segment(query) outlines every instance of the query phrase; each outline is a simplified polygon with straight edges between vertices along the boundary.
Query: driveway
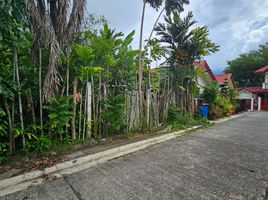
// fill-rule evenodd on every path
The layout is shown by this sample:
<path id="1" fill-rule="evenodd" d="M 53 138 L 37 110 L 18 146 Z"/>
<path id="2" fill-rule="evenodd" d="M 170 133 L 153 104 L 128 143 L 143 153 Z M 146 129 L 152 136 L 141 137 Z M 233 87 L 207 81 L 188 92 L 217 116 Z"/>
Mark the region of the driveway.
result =
<path id="1" fill-rule="evenodd" d="M 3 197 L 3 199 L 11 200 L 18 199 L 42 199 L 46 200 L 55 199 L 79 199 L 83 200 L 90 199 L 125 200 L 136 199 L 165 199 L 169 200 L 174 199 L 178 200 L 209 199 L 263 199 L 268 200 L 268 112 L 256 112 L 249 113 L 245 116 L 215 125 L 209 128 L 197 131 L 191 135 L 169 141 L 119 158 L 86 170 L 66 176 L 60 179 L 40 185 L 32 187 L 24 191 L 19 192 Z"/>

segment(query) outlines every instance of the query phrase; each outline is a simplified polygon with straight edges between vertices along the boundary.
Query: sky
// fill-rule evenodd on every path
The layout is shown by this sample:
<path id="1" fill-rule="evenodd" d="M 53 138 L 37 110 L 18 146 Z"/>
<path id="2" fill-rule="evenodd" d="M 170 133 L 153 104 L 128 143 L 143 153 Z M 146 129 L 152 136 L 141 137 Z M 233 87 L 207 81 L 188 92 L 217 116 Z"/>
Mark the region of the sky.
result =
<path id="1" fill-rule="evenodd" d="M 227 67 L 227 62 L 238 57 L 242 53 L 257 49 L 259 45 L 268 42 L 268 14 L 267 10 L 268 6 L 268 0 L 190 0 L 190 5 L 186 6 L 182 16 L 187 14 L 187 12 L 192 11 L 195 19 L 198 21 L 197 26 L 207 26 L 210 32 L 210 39 L 218 45 L 220 46 L 220 51 L 205 58 L 215 74 L 219 74 L 223 72 L 224 68 Z M 109 22 L 111 27 L 123 32 L 127 34 L 134 30 L 136 30 L 135 38 L 133 42 L 133 47 L 138 48 L 140 25 L 140 21 L 142 9 L 142 0 L 87 0 L 87 12 L 96 14 L 97 16 L 104 15 Z M 154 23 L 159 13 L 147 5 L 146 10 L 144 30 L 144 39 L 148 38 Z"/>

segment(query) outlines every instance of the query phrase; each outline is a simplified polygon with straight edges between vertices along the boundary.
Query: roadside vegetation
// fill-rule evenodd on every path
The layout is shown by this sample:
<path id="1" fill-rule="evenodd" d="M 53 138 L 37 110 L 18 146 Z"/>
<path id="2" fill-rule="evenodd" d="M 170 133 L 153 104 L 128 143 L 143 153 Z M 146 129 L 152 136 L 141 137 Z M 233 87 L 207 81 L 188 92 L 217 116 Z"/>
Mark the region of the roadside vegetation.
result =
<path id="1" fill-rule="evenodd" d="M 208 104 L 209 106 L 209 119 L 214 120 L 221 118 L 230 116 L 236 113 L 237 107 L 238 109 L 237 95 L 238 95 L 236 91 L 228 87 L 228 80 L 225 80 L 224 84 L 220 89 L 216 82 L 212 82 L 209 86 L 204 88 L 204 91 L 202 95 L 204 102 Z"/>
<path id="2" fill-rule="evenodd" d="M 132 48 L 132 43 L 135 32 L 123 33 L 109 26 L 108 20 L 85 12 L 86 1 L 78 0 L 71 4 L 66 0 L 58 1 L 58 6 L 53 5 L 57 1 L 50 1 L 50 10 L 45 0 L 27 1 L 3 0 L 0 6 L 1 27 L 0 40 L 0 163 L 5 162 L 10 155 L 34 153 L 39 156 L 61 144 L 72 145 L 85 143 L 123 134 L 139 133 L 146 129 L 161 126 L 173 125 L 174 129 L 181 129 L 206 122 L 193 109 L 194 98 L 198 92 L 196 81 L 197 74 L 193 62 L 218 51 L 218 46 L 209 39 L 209 32 L 207 27 L 198 27 L 191 11 L 183 19 L 180 14 L 183 10 L 183 5 L 190 3 L 186 0 L 182 1 L 167 0 L 163 1 L 150 0 L 144 2 L 144 13 L 146 5 L 157 9 L 163 7 L 159 17 L 164 16 L 164 22 L 155 24 L 152 29 L 157 37 L 143 38 L 141 29 L 141 44 L 139 50 Z M 217 92 L 214 99 L 208 99 L 215 90 L 211 85 L 204 97 L 208 103 L 213 103 L 213 113 L 218 113 L 219 108 L 225 115 L 229 115 L 233 109 L 232 99 Z M 154 63 L 163 59 L 167 60 L 158 68 L 154 70 Z M 145 22 L 142 15 L 142 24 Z M 147 43 L 143 44 L 144 39 Z"/>
<path id="3" fill-rule="evenodd" d="M 203 118 L 199 110 L 195 111 L 194 115 L 187 113 L 188 114 L 183 114 L 181 109 L 174 104 L 170 105 L 168 112 L 167 123 L 167 124 L 171 126 L 171 130 L 183 130 L 194 126 L 203 125 L 209 125 L 209 121 L 205 118 Z"/>

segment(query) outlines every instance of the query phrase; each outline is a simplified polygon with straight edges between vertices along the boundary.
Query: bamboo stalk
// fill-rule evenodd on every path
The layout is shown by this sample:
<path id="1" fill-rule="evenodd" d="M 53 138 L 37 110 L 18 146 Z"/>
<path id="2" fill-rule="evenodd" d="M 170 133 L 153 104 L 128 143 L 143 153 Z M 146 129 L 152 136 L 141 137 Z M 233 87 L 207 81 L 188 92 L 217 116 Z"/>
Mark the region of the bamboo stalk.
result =
<path id="1" fill-rule="evenodd" d="M 76 137 L 76 127 L 75 129 L 76 123 L 75 125 L 76 117 L 77 102 L 76 98 L 77 92 L 78 79 L 76 76 L 73 82 L 73 114 L 71 122 L 71 129 L 72 135 L 72 139 L 76 139 L 77 135 Z"/>
<path id="2" fill-rule="evenodd" d="M 81 89 L 81 100 L 79 106 L 79 122 L 78 135 L 79 141 L 81 139 L 81 135 L 82 121 L 82 113 L 83 99 L 83 86 Z"/>
<path id="3" fill-rule="evenodd" d="M 34 104 L 32 96 L 31 88 L 28 89 L 29 93 L 29 98 L 28 96 L 29 100 L 29 101 L 31 112 L 33 123 L 36 124 L 36 119 L 34 107 Z"/>
<path id="4" fill-rule="evenodd" d="M 17 82 L 19 90 L 18 92 L 19 100 L 19 110 L 20 116 L 21 126 L 21 130 L 23 133 L 22 138 L 23 142 L 23 146 L 25 146 L 26 140 L 25 142 L 24 129 L 23 113 L 22 106 L 21 89 L 20 79 L 19 74 L 18 64 L 17 51 L 18 50 L 14 49 L 14 62 L 16 69 L 16 74 Z"/>
<path id="5" fill-rule="evenodd" d="M 69 96 L 69 83 L 70 71 L 69 73 L 70 69 L 70 50 L 68 46 L 67 53 L 67 64 L 66 79 L 66 96 Z"/>
<path id="6" fill-rule="evenodd" d="M 142 84 L 143 74 L 142 57 L 143 56 L 142 54 L 143 36 L 144 23 L 145 13 L 146 5 L 146 1 L 144 1 L 143 4 L 142 14 L 141 23 L 140 31 L 139 48 L 139 59 L 138 76 L 138 102 L 139 106 L 136 108 L 140 110 L 138 111 L 139 117 L 139 122 L 141 126 L 141 119 L 143 103 L 142 98 Z"/>
<path id="7" fill-rule="evenodd" d="M 92 127 L 91 125 L 92 117 L 92 84 L 91 82 L 87 82 L 87 135 L 88 139 L 91 139 L 92 133 L 92 129 L 91 131 Z"/>
<path id="8" fill-rule="evenodd" d="M 99 134 L 100 136 L 102 131 L 101 126 L 102 128 L 101 123 L 101 119 L 102 115 L 101 117 L 102 112 L 101 99 L 101 94 L 102 82 L 101 75 L 99 78 L 99 99 L 98 97 L 99 104 L 98 102 L 99 110 L 98 116 L 99 122 Z"/>
<path id="9" fill-rule="evenodd" d="M 41 110 L 43 110 L 42 106 L 43 108 L 42 102 L 43 104 L 42 99 L 42 51 L 40 47 L 39 50 L 39 73 L 38 71 L 39 77 L 39 105 L 40 119 L 40 123 L 41 133 L 43 136 L 43 111 Z"/>
<path id="10" fill-rule="evenodd" d="M 14 125 L 15 117 L 15 95 L 13 96 L 12 105 L 12 111 L 11 112 L 12 122 Z M 14 61 L 13 66 L 13 82 L 15 85 L 16 79 L 16 66 Z"/>
<path id="11" fill-rule="evenodd" d="M 83 141 L 85 141 L 85 137 L 86 127 L 86 120 L 87 106 L 88 93 L 87 86 L 86 87 L 85 101 L 84 104 L 84 112 L 83 127 L 83 136 L 82 134 Z"/>
<path id="12" fill-rule="evenodd" d="M 146 96 L 147 102 L 146 107 L 147 107 L 146 111 L 147 111 L 146 115 L 147 123 L 148 128 L 150 125 L 150 103 L 151 99 L 150 101 L 151 93 L 151 87 L 150 72 L 150 68 L 149 66 L 148 75 L 148 81 L 147 92 Z"/>
<path id="13" fill-rule="evenodd" d="M 96 119 L 96 114 L 95 116 L 96 108 L 95 100 L 94 89 L 94 78 L 95 77 L 91 76 L 91 83 L 92 85 L 91 86 L 92 90 L 91 88 L 92 92 L 91 90 L 92 94 L 92 121 Z"/>
<path id="14" fill-rule="evenodd" d="M 8 104 L 6 99 L 4 99 L 4 104 L 5 106 L 8 119 L 9 136 L 9 154 L 11 155 L 15 149 L 15 144 L 12 143 L 14 143 L 13 128 L 12 116 L 10 112 Z"/>

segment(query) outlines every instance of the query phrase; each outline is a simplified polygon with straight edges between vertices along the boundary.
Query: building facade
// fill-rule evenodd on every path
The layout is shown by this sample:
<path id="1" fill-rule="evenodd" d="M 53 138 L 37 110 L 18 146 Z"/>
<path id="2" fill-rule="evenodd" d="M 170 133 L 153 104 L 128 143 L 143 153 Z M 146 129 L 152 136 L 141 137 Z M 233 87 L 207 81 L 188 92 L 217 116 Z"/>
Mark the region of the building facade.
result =
<path id="1" fill-rule="evenodd" d="M 256 74 L 264 76 L 264 81 L 262 85 L 263 86 L 252 87 L 248 87 L 240 88 L 238 91 L 239 95 L 239 99 L 240 103 L 242 109 L 247 110 L 252 110 L 250 111 L 256 110 L 261 111 L 268 111 L 268 66 L 266 66 L 254 72 Z"/>

